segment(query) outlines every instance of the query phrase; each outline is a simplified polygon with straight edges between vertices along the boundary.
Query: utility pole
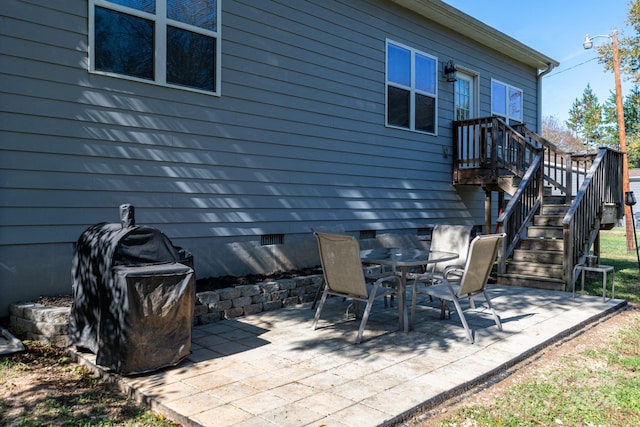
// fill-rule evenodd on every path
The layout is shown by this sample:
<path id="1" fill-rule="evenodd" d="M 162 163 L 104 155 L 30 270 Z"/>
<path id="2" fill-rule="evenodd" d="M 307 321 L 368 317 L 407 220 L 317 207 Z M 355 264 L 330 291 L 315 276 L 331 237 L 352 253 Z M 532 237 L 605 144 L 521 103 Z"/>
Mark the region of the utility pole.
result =
<path id="1" fill-rule="evenodd" d="M 616 97 L 617 115 L 620 149 L 623 153 L 623 195 L 630 191 L 629 175 L 628 168 L 628 157 L 626 145 L 626 136 L 623 104 L 621 84 L 619 51 L 618 46 L 617 30 L 613 30 L 611 36 L 613 51 L 613 59 L 615 82 Z M 631 206 L 625 204 L 625 218 L 626 234 L 627 252 L 635 250 L 633 236 L 635 235 L 633 214 Z"/>
<path id="2" fill-rule="evenodd" d="M 587 33 L 583 47 L 590 50 L 593 46 L 593 39 L 600 37 L 606 37 L 612 40 L 613 64 L 615 82 L 617 118 L 619 137 L 619 148 L 623 155 L 623 171 L 622 194 L 626 196 L 630 189 L 628 166 L 628 158 L 626 144 L 626 138 L 624 114 L 620 72 L 620 62 L 618 44 L 617 30 L 613 30 L 611 35 L 599 35 L 590 37 Z M 625 203 L 624 211 L 625 215 L 626 236 L 627 252 L 634 250 L 634 239 L 635 233 L 633 216 L 631 206 Z"/>

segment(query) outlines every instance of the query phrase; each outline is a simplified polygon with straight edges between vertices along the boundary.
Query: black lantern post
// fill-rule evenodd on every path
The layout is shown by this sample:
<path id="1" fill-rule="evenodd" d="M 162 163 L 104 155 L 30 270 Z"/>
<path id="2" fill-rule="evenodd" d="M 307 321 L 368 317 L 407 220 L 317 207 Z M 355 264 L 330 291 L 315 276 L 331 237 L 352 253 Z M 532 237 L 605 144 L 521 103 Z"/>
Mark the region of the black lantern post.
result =
<path id="1" fill-rule="evenodd" d="M 633 212 L 633 206 L 637 203 L 633 192 L 629 191 L 625 193 L 625 204 L 630 207 L 631 218 L 633 225 L 635 242 L 636 252 L 639 272 L 640 270 L 640 254 L 638 251 L 638 243 L 636 229 L 635 224 L 635 220 Z"/>

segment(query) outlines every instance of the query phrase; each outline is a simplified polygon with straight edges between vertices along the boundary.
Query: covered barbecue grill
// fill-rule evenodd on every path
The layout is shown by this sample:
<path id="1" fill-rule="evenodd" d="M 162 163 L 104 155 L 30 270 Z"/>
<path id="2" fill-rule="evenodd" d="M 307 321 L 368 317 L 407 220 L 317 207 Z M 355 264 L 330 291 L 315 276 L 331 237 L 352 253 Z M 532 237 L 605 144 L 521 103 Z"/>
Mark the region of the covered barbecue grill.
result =
<path id="1" fill-rule="evenodd" d="M 190 353 L 195 297 L 195 278 L 192 255 L 175 245 L 157 229 L 135 225 L 132 206 L 124 204 L 121 208 L 121 223 L 102 223 L 91 226 L 83 232 L 78 240 L 72 268 L 74 301 L 70 321 L 70 341 L 78 347 L 87 349 L 96 354 L 96 362 L 122 374 L 142 373 L 177 364 Z"/>

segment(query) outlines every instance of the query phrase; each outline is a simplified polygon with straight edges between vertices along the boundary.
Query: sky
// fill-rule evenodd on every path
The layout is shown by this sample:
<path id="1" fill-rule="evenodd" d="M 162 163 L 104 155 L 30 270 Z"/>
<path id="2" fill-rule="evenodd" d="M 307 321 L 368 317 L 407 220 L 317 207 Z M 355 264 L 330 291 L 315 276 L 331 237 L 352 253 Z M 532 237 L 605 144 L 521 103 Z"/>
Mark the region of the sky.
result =
<path id="1" fill-rule="evenodd" d="M 603 70 L 603 65 L 599 64 L 595 47 L 609 42 L 609 38 L 595 38 L 593 49 L 585 50 L 582 46 L 587 32 L 590 36 L 601 35 L 609 35 L 616 28 L 620 37 L 624 36 L 623 31 L 630 33 L 631 29 L 625 25 L 631 0 L 539 0 L 535 1 L 521 0 L 443 0 L 448 4 L 521 42 L 560 63 L 553 71 L 543 78 L 542 116 L 554 116 L 563 123 L 568 119 L 568 113 L 575 99 L 581 98 L 586 87 L 589 83 L 602 104 L 606 101 L 611 91 L 615 91 L 614 73 Z M 628 95 L 632 85 L 622 80 L 622 91 L 624 96 Z"/>

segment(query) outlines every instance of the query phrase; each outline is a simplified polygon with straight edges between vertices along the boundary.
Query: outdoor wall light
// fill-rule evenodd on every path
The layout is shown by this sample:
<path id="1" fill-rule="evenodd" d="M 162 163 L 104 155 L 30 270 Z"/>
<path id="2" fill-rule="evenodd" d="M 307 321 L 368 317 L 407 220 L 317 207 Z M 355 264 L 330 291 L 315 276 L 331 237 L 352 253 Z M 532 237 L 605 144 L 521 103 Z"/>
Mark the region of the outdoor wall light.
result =
<path id="1" fill-rule="evenodd" d="M 443 68 L 445 78 L 447 82 L 456 82 L 457 78 L 456 74 L 457 70 L 456 66 L 453 60 L 449 60 L 444 66 L 444 70 Z"/>

